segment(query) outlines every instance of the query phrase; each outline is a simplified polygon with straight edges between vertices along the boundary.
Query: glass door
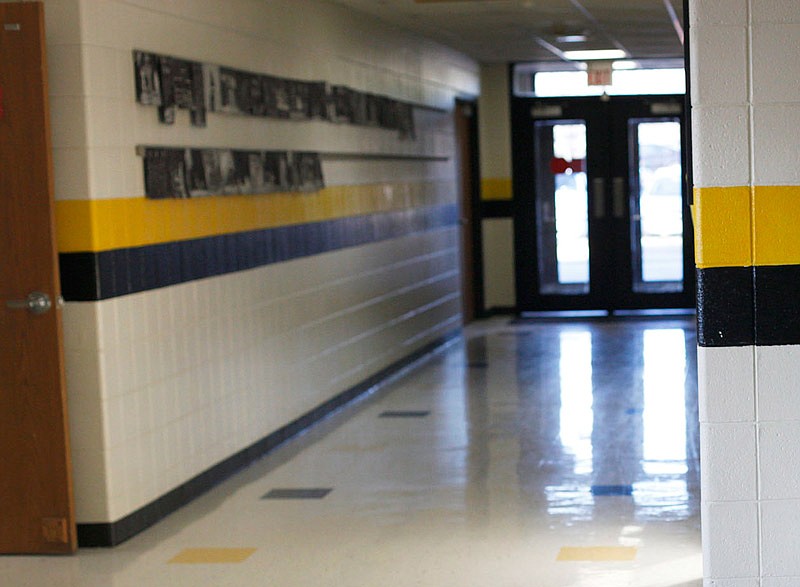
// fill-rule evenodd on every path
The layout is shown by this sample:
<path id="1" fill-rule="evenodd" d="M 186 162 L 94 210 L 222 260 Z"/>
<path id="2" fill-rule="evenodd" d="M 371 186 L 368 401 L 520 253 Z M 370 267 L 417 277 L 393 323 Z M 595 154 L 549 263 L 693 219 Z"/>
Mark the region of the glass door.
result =
<path id="1" fill-rule="evenodd" d="M 536 175 L 536 208 L 539 291 L 545 294 L 588 294 L 590 290 L 588 192 L 585 164 L 586 158 L 586 124 L 582 121 L 539 121 L 535 122 L 536 164 L 543 172 Z"/>
<path id="2" fill-rule="evenodd" d="M 684 180 L 682 146 L 685 140 L 682 112 L 682 97 L 658 97 L 548 99 L 514 98 L 512 104 L 514 151 L 515 244 L 517 301 L 522 311 L 594 309 L 615 310 L 694 306 L 694 274 L 691 268 L 692 242 Z"/>
<path id="3" fill-rule="evenodd" d="M 670 118 L 657 120 L 632 118 L 628 121 L 631 161 L 629 169 L 630 179 L 631 234 L 633 273 L 632 287 L 634 293 L 653 293 L 680 292 L 684 288 L 682 167 L 681 154 L 681 124 L 678 118 Z"/>

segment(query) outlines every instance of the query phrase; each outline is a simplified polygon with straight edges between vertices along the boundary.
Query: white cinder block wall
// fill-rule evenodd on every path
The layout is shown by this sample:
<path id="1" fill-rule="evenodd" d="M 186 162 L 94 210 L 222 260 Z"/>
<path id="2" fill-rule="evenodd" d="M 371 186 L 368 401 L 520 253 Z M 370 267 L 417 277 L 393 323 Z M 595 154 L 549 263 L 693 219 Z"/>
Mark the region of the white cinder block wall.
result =
<path id="1" fill-rule="evenodd" d="M 481 64 L 481 95 L 479 101 L 480 168 L 482 181 L 481 192 L 484 207 L 491 206 L 493 201 L 510 204 L 512 199 L 511 180 L 511 148 L 509 78 L 507 64 Z M 500 217 L 483 217 L 482 226 L 484 289 L 484 304 L 487 309 L 500 308 L 513 308 L 516 303 L 515 289 L 513 220 L 510 216 Z"/>
<path id="2" fill-rule="evenodd" d="M 797 316 L 799 268 L 800 172 L 796 157 L 800 149 L 800 11 L 795 0 L 690 0 L 693 138 L 699 296 L 699 358 L 705 582 L 706 587 L 782 587 L 800 584 L 800 558 L 797 553 L 800 522 L 800 333 Z"/>
<path id="3" fill-rule="evenodd" d="M 402 154 L 426 157 L 418 160 L 325 159 L 322 167 L 328 187 L 340 188 L 345 208 L 350 191 L 367 183 L 380 191 L 386 209 L 409 210 L 456 202 L 451 113 L 454 96 L 479 94 L 478 65 L 457 53 L 404 34 L 330 3 L 311 0 L 180 0 L 46 0 L 46 8 L 59 231 L 66 234 L 92 224 L 93 218 L 76 218 L 74 210 L 97 211 L 102 201 L 144 198 L 142 163 L 135 146 L 149 145 L 344 152 L 358 154 Z M 212 466 L 398 360 L 460 328 L 457 230 L 450 225 L 365 245 L 98 301 L 67 303 L 63 314 L 78 523 L 108 523 L 122 519 Z M 404 141 L 390 131 L 316 121 L 296 122 L 208 114 L 208 128 L 192 128 L 187 111 L 179 111 L 174 126 L 159 125 L 156 110 L 135 103 L 132 49 L 221 64 L 248 71 L 307 80 L 321 80 L 438 108 L 444 111 L 416 109 L 417 139 Z M 115 219 L 123 235 L 128 221 L 123 215 Z"/>

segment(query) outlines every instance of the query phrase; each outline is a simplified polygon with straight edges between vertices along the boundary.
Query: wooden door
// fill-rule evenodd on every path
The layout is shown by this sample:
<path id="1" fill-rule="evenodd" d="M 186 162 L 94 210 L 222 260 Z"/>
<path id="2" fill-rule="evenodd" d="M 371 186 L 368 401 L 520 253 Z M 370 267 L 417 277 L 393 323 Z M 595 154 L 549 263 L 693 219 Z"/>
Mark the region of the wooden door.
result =
<path id="1" fill-rule="evenodd" d="M 0 553 L 67 553 L 75 551 L 76 540 L 63 366 L 63 347 L 59 301 L 60 292 L 54 231 L 52 165 L 43 12 L 42 3 L 0 3 L 0 244 Z M 48 309 L 44 296 L 51 301 Z"/>

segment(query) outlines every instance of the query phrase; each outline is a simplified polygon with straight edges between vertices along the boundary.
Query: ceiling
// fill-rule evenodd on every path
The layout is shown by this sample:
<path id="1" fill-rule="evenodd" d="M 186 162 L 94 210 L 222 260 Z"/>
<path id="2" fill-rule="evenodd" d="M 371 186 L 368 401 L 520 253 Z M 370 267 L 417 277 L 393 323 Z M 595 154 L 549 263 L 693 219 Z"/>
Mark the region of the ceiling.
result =
<path id="1" fill-rule="evenodd" d="M 463 52 L 483 63 L 514 62 L 563 62 L 561 51 L 572 50 L 622 48 L 635 60 L 679 60 L 683 58 L 683 46 L 677 29 L 682 29 L 683 13 L 681 0 L 332 0 L 338 3 L 372 15 L 401 28 L 413 31 Z M 589 38 L 582 42 L 564 42 L 559 36 L 585 34 Z"/>

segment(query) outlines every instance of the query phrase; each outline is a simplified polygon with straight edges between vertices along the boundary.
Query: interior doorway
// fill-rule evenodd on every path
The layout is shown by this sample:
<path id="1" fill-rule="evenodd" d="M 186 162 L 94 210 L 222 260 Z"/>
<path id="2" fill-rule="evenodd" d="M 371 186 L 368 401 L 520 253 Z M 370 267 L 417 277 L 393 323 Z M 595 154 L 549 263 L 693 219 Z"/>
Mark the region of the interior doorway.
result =
<path id="1" fill-rule="evenodd" d="M 460 228 L 462 309 L 463 321 L 466 324 L 476 319 L 483 309 L 483 292 L 480 227 L 476 217 L 476 211 L 479 205 L 479 192 L 480 178 L 478 148 L 477 100 L 456 99 L 454 112 L 456 143 L 456 167 L 460 214 L 459 219 Z"/>
<path id="2" fill-rule="evenodd" d="M 683 96 L 609 96 L 560 99 L 512 98 L 512 114 L 516 281 L 517 298 L 520 311 L 559 310 L 604 310 L 611 311 L 656 308 L 690 308 L 694 306 L 693 241 L 685 180 L 683 147 L 686 143 Z"/>

